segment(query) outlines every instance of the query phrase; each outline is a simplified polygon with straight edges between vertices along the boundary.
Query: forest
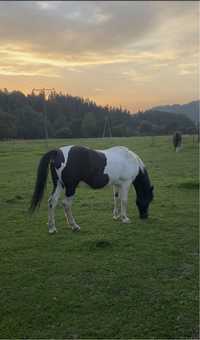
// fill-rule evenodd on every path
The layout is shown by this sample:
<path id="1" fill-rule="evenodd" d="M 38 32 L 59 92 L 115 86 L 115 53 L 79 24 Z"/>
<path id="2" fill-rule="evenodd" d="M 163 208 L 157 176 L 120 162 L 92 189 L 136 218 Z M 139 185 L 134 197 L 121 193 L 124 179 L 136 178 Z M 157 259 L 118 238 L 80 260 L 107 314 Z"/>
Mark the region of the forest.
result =
<path id="1" fill-rule="evenodd" d="M 196 129 L 194 122 L 184 115 L 156 110 L 151 110 L 143 112 L 132 113 L 127 110 L 120 107 L 106 106 L 97 105 L 94 101 L 66 94 L 53 92 L 45 99 L 44 93 L 35 94 L 34 92 L 26 95 L 19 91 L 14 91 L 10 92 L 6 89 L 0 91 L 0 140 L 14 139 L 41 139 L 46 137 L 51 138 L 84 138 L 109 136 L 123 137 L 145 135 L 164 135 L 171 134 L 175 131 L 178 130 L 186 134 L 191 134 L 195 133 Z"/>

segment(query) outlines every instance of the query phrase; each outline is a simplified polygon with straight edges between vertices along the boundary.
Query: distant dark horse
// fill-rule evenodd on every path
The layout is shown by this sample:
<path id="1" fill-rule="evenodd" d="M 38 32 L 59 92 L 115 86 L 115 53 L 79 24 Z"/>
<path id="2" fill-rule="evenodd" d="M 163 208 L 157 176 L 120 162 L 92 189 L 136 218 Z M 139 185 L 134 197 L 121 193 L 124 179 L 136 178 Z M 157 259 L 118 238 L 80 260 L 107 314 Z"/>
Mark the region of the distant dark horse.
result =
<path id="1" fill-rule="evenodd" d="M 137 195 L 136 202 L 139 212 L 141 218 L 147 218 L 149 205 L 153 198 L 153 186 L 151 186 L 149 177 L 146 169 L 141 159 L 135 153 L 124 147 L 119 146 L 104 150 L 94 150 L 81 146 L 67 146 L 47 152 L 41 159 L 38 168 L 34 194 L 33 195 L 30 210 L 34 211 L 36 207 L 40 205 L 43 195 L 47 179 L 49 164 L 53 183 L 53 191 L 48 201 L 48 223 L 49 233 L 54 233 L 56 230 L 54 214 L 54 210 L 57 204 L 61 192 L 65 189 L 65 197 L 63 201 L 64 211 L 69 224 L 75 232 L 81 229 L 73 217 L 71 208 L 76 189 L 80 182 L 84 182 L 92 188 L 95 189 L 103 188 L 107 185 L 113 185 L 114 201 L 113 219 L 121 219 L 123 223 L 130 223 L 127 212 L 128 191 L 132 183 L 134 187 Z"/>
<path id="2" fill-rule="evenodd" d="M 182 146 L 182 134 L 180 132 L 176 131 L 173 136 L 173 144 L 176 152 L 180 151 L 180 150 Z"/>

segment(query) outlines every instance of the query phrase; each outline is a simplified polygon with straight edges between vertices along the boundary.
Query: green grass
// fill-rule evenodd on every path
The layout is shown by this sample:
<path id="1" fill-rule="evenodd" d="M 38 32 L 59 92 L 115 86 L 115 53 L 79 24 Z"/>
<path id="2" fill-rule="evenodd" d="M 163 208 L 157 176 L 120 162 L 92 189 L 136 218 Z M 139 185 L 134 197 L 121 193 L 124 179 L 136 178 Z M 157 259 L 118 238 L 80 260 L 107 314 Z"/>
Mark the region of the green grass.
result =
<path id="1" fill-rule="evenodd" d="M 101 149 L 115 145 L 127 146 L 140 155 L 146 165 L 155 188 L 155 200 L 151 206 L 149 219 L 144 221 L 139 219 L 135 203 L 135 193 L 131 190 L 129 194 L 129 216 L 133 222 L 129 225 L 125 225 L 112 219 L 112 188 L 96 191 L 86 188 L 78 188 L 73 208 L 74 214 L 81 227 L 80 233 L 74 233 L 66 226 L 62 205 L 57 206 L 56 217 L 58 233 L 50 236 L 47 231 L 47 198 L 52 186 L 49 178 L 48 189 L 40 210 L 31 218 L 27 212 L 33 189 L 38 161 L 46 149 L 44 142 L 40 141 L 12 142 L 0 142 L 0 205 L 1 227 L 0 266 L 0 338 L 10 338 L 101 339 L 157 339 L 198 338 L 198 172 L 198 143 L 193 144 L 192 138 L 184 136 L 184 149 L 175 154 L 171 144 L 171 137 L 141 138 L 62 140 L 49 140 L 49 149 L 67 144 L 79 144 Z"/>

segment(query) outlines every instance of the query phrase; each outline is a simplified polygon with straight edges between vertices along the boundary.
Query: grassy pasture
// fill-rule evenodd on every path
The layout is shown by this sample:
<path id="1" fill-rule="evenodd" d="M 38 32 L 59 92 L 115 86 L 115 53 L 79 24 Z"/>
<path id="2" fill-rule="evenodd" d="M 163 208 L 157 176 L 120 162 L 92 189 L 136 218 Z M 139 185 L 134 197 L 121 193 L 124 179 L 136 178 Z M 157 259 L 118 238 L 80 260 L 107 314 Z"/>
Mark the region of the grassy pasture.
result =
<path id="1" fill-rule="evenodd" d="M 104 148 L 116 145 L 127 146 L 140 155 L 146 165 L 155 188 L 155 199 L 150 209 L 150 218 L 146 221 L 140 220 L 135 204 L 135 194 L 132 189 L 129 194 L 129 215 L 133 224 L 125 225 L 112 219 L 112 188 L 95 191 L 87 188 L 78 188 L 73 208 L 74 214 L 81 228 L 80 233 L 73 233 L 66 225 L 63 210 L 61 204 L 56 208 L 56 218 L 58 233 L 50 236 L 47 231 L 47 198 L 52 186 L 49 177 L 47 192 L 40 210 L 32 218 L 26 213 L 32 193 L 39 158 L 46 151 L 44 142 L 38 141 L 0 142 L 0 222 L 1 226 L 0 267 L 0 338 L 40 338 L 73 339 L 80 338 L 107 339 L 150 338 L 163 339 L 198 338 L 198 176 L 198 149 L 191 137 L 184 136 L 184 149 L 179 153 L 175 153 L 171 144 L 171 136 L 150 138 L 128 138 L 69 140 L 49 140 L 49 149 L 67 144 L 81 144 L 96 148 Z"/>

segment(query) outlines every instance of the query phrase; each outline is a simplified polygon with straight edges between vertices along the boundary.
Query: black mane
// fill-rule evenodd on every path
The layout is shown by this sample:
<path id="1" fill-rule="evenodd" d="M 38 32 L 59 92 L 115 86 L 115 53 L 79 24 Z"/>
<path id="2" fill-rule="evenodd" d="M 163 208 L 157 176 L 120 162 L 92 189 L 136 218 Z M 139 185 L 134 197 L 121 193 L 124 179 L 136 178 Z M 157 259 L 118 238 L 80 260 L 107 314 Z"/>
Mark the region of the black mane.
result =
<path id="1" fill-rule="evenodd" d="M 153 186 L 151 186 L 151 185 L 147 170 L 145 168 L 143 169 L 139 169 L 139 173 L 138 174 L 133 182 L 133 184 L 135 188 L 137 196 L 136 201 L 136 203 L 138 207 L 141 219 L 142 218 L 147 218 L 148 216 L 148 208 L 150 203 L 153 199 Z"/>
<path id="2" fill-rule="evenodd" d="M 138 174 L 133 182 L 133 184 L 135 188 L 137 195 L 138 198 L 146 197 L 150 191 L 151 189 L 151 185 L 147 170 L 144 168 L 143 170 L 139 169 L 139 173 Z"/>

